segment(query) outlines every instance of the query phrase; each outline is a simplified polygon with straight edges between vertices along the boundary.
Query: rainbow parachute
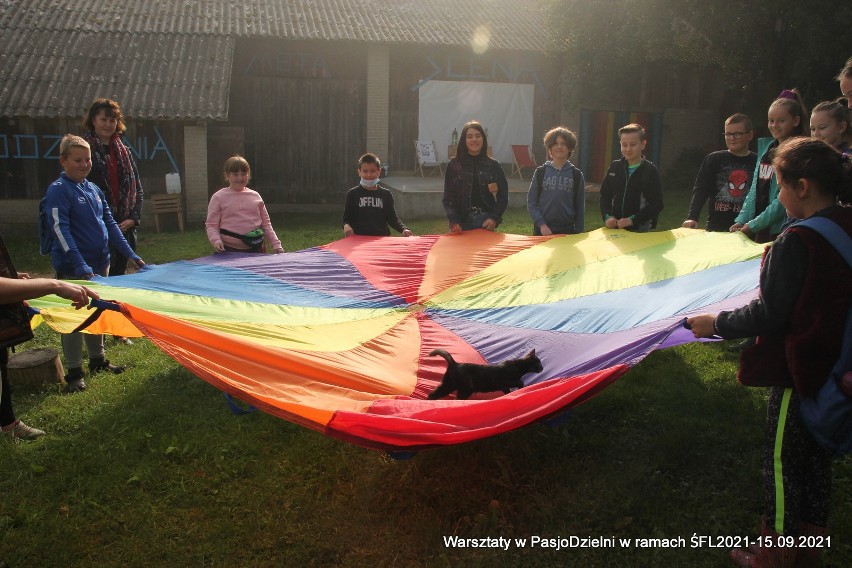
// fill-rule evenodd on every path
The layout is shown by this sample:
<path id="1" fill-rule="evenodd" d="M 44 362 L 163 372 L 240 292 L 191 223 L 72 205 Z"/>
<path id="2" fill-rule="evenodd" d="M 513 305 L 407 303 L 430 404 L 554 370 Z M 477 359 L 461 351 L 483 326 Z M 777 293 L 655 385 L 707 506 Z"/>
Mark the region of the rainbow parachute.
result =
<path id="1" fill-rule="evenodd" d="M 406 238 L 351 237 L 319 247 L 280 255 L 224 254 L 152 267 L 133 275 L 97 279 L 94 284 L 102 298 L 117 301 L 122 312 L 107 312 L 87 329 L 93 332 L 132 336 L 144 335 L 196 375 L 237 398 L 274 415 L 359 445 L 392 451 L 417 450 L 483 438 L 555 416 L 595 395 L 656 348 L 693 339 L 680 325 L 685 315 L 743 305 L 758 294 L 758 258 L 764 248 L 741 236 L 684 229 L 641 234 L 603 229 L 577 236 L 531 237 L 478 231 Z M 504 395 L 492 393 L 465 400 L 424 398 L 440 381 L 446 362 L 427 355 L 435 348 L 447 349 L 460 362 L 494 363 L 522 356 L 534 347 L 545 366 L 542 373 L 525 376 L 525 387 Z M 88 315 L 56 297 L 47 297 L 33 303 L 55 330 L 69 332 Z"/>

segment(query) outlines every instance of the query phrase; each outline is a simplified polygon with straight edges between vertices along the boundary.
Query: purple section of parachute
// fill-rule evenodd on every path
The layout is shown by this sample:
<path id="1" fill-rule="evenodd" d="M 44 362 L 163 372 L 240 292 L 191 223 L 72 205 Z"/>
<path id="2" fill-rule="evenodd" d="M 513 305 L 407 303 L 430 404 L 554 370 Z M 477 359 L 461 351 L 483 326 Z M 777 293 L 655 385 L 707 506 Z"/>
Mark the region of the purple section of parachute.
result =
<path id="1" fill-rule="evenodd" d="M 456 334 L 476 349 L 490 363 L 498 363 L 507 359 L 522 357 L 534 348 L 544 367 L 543 372 L 525 377 L 525 384 L 532 384 L 556 377 L 570 377 L 608 368 L 619 364 L 634 365 L 657 347 L 681 322 L 658 322 L 630 330 L 603 334 L 585 334 L 506 327 L 432 314 L 432 319 Z"/>
<path id="2" fill-rule="evenodd" d="M 498 363 L 507 359 L 522 357 L 534 348 L 544 367 L 543 372 L 525 377 L 525 384 L 532 384 L 556 377 L 567 377 L 589 373 L 618 365 L 634 366 L 653 350 L 695 341 L 691 332 L 682 326 L 685 317 L 699 313 L 715 313 L 745 305 L 757 296 L 758 291 L 754 290 L 702 308 L 693 312 L 670 315 L 654 322 L 625 330 L 607 333 L 574 333 L 502 326 L 478 321 L 447 316 L 437 312 L 429 312 L 431 319 L 454 333 L 471 345 L 490 363 Z"/>
<path id="3" fill-rule="evenodd" d="M 376 288 L 366 280 L 351 262 L 332 251 L 317 247 L 296 252 L 273 255 L 265 255 L 234 253 L 217 254 L 197 259 L 191 262 L 214 265 L 249 271 L 305 289 L 324 294 L 390 306 L 405 304 L 403 300 L 395 295 Z"/>
<path id="4" fill-rule="evenodd" d="M 683 319 L 696 315 L 705 313 L 716 314 L 722 311 L 729 311 L 744 306 L 748 304 L 759 296 L 759 291 L 755 289 L 713 304 L 708 305 L 696 310 L 689 311 L 678 315 Z M 671 335 L 658 347 L 665 348 L 692 342 L 696 340 L 690 330 L 681 325 L 673 331 Z M 700 341 L 716 341 L 720 338 L 713 338 L 711 339 L 703 339 Z"/>

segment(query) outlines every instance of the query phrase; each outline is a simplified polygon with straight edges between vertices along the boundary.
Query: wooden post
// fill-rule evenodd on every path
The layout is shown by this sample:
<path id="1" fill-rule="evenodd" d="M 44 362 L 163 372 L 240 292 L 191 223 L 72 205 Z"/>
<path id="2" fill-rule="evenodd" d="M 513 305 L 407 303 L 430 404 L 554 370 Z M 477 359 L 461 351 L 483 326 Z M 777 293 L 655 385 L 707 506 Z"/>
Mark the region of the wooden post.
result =
<path id="1" fill-rule="evenodd" d="M 62 383 L 64 378 L 64 371 L 57 350 L 50 348 L 37 348 L 10 355 L 8 363 L 8 373 L 10 382 L 21 388 L 32 390 L 38 390 L 47 385 Z"/>

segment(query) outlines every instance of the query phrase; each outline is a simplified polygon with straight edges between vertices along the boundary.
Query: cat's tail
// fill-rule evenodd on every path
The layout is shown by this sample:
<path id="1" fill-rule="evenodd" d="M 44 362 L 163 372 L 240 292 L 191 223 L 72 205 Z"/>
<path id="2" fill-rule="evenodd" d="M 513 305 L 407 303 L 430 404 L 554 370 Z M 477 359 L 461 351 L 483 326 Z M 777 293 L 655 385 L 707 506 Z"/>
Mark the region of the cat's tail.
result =
<path id="1" fill-rule="evenodd" d="M 441 349 L 435 349 L 429 353 L 429 356 L 434 356 L 438 355 L 445 359 L 450 366 L 458 364 L 454 359 L 450 353 L 445 350 Z"/>

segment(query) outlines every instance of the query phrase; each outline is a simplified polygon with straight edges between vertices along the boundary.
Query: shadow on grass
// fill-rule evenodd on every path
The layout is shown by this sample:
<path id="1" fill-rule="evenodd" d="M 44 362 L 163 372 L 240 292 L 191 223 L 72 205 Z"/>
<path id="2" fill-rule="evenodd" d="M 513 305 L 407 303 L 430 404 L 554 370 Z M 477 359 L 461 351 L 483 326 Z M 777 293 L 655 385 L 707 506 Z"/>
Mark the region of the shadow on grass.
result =
<path id="1" fill-rule="evenodd" d="M 320 435 L 259 412 L 239 417 L 229 411 L 221 393 L 184 370 L 145 340 L 131 347 L 111 348 L 117 361 L 134 363 L 123 376 L 97 376 L 86 394 L 70 396 L 48 395 L 31 412 L 50 434 L 34 444 L 0 446 L 0 488 L 5 496 L 0 506 L 0 556 L 15 566 L 163 565 L 206 566 L 592 566 L 725 565 L 725 549 L 689 548 L 692 534 L 717 536 L 751 533 L 760 505 L 759 451 L 766 394 L 734 383 L 735 359 L 717 345 L 688 345 L 654 353 L 614 385 L 579 408 L 563 426 L 536 425 L 474 443 L 425 452 L 403 462 Z M 560 549 L 532 546 L 531 537 L 686 538 L 685 548 L 614 546 Z M 447 547 L 444 537 L 511 537 L 508 550 Z M 834 534 L 840 543 L 849 543 L 848 506 Z M 846 544 L 830 550 L 828 566 L 844 556 Z M 834 495 L 838 506 L 849 501 L 849 484 Z M 841 479 L 850 479 L 848 463 L 840 470 Z"/>

